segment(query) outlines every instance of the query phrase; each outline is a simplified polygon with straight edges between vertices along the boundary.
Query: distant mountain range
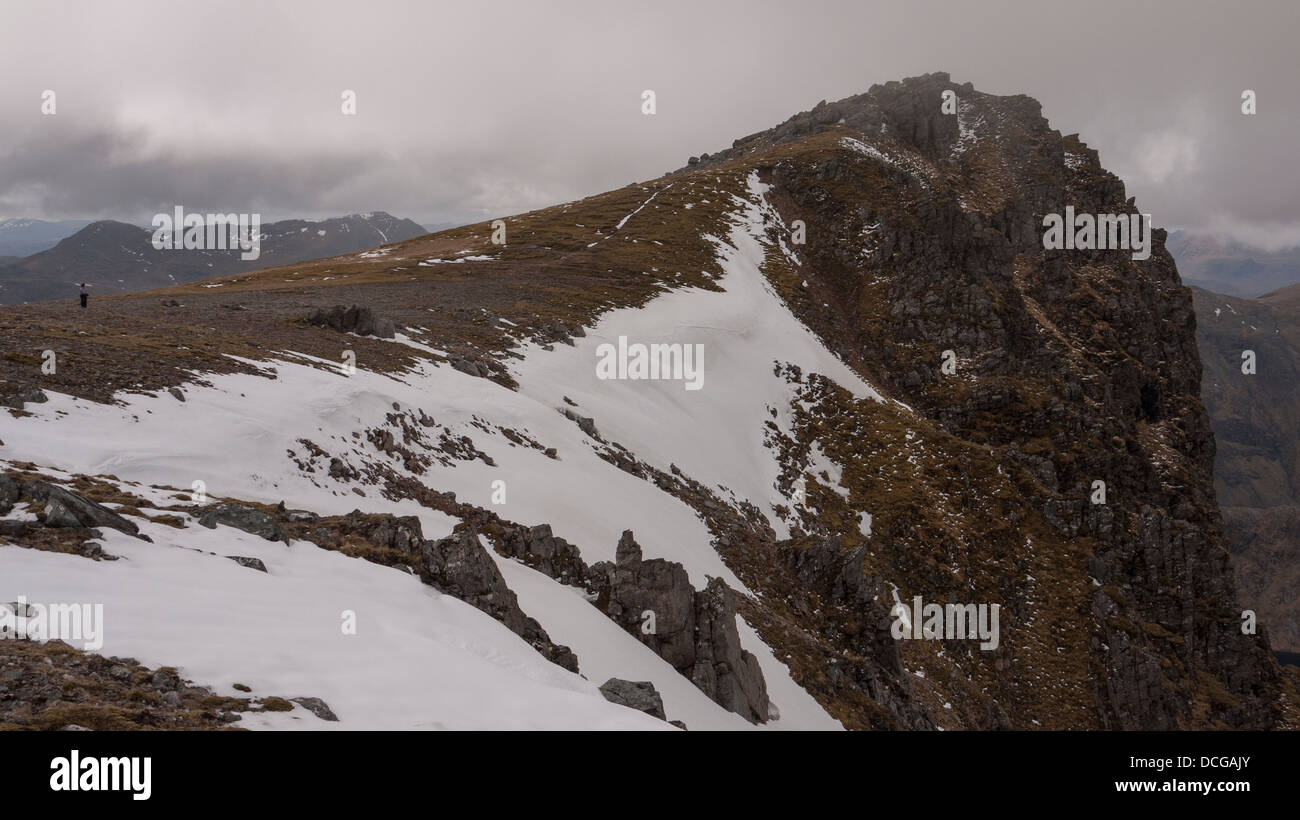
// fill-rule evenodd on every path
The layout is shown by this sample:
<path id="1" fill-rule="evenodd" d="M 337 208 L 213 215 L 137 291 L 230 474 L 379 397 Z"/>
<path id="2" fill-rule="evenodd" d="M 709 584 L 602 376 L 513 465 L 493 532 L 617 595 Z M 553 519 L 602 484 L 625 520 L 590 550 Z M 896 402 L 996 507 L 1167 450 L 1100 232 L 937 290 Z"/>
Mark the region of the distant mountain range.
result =
<path id="1" fill-rule="evenodd" d="M 9 261 L 7 257 L 25 257 L 54 247 L 58 242 L 90 224 L 92 220 L 66 220 L 52 221 L 22 218 L 0 219 L 0 264 Z"/>
<path id="2" fill-rule="evenodd" d="M 78 282 L 91 282 L 95 294 L 123 293 L 181 284 L 245 271 L 358 252 L 379 245 L 401 241 L 426 234 L 427 230 L 416 222 L 380 211 L 317 221 L 290 219 L 263 225 L 260 257 L 243 261 L 238 250 L 156 250 L 152 244 L 153 230 L 111 220 L 91 222 L 45 250 L 20 259 L 0 260 L 0 305 L 75 297 Z M 38 220 L 6 220 L 1 229 L 28 236 L 45 230 L 47 234 L 68 223 L 42 223 Z"/>
<path id="3" fill-rule="evenodd" d="M 1172 231 L 1165 246 L 1175 258 L 1184 283 L 1238 298 L 1254 298 L 1300 282 L 1300 247 L 1274 251 L 1267 251 L 1239 243 L 1184 231 Z"/>
<path id="4" fill-rule="evenodd" d="M 1201 393 L 1216 435 L 1215 486 L 1224 521 L 1225 535 L 1244 600 L 1251 601 L 1269 627 L 1274 648 L 1300 652 L 1300 603 L 1294 591 L 1300 582 L 1300 431 L 1297 427 L 1300 406 L 1300 285 L 1293 285 L 1253 300 L 1228 296 L 1193 287 L 1197 324 L 1197 339 L 1203 366 Z M 1243 352 L 1254 352 L 1255 374 L 1243 373 Z"/>
<path id="5" fill-rule="evenodd" d="M 1226 542 L 1242 596 L 1268 625 L 1275 649 L 1300 651 L 1300 602 L 1293 591 L 1300 582 L 1300 431 L 1296 423 L 1300 410 L 1300 247 L 1274 252 L 1178 230 L 1169 235 L 1166 247 L 1176 259 L 1180 274 L 1193 291 L 1197 321 L 1197 340 L 1203 367 L 1201 391 L 1216 436 L 1215 487 L 1223 518 Z M 1242 372 L 1244 351 L 1255 353 L 1256 371 L 1252 376 Z"/>

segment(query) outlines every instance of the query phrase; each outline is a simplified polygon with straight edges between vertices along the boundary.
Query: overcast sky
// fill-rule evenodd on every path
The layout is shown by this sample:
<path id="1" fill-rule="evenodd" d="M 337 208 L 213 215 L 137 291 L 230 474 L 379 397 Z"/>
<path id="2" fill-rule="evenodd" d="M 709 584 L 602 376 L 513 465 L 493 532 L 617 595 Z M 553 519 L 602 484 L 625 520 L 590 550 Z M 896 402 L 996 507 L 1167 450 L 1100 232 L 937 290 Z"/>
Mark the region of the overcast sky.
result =
<path id="1" fill-rule="evenodd" d="M 416 2 L 69 2 L 0 0 L 0 217 L 115 218 L 143 223 L 178 204 L 195 211 L 258 212 L 266 219 L 384 210 L 427 223 L 473 221 L 565 201 L 654 177 L 816 104 L 865 91 L 871 84 L 939 70 L 989 93 L 1033 95 L 1061 133 L 1078 132 L 1160 225 L 1218 232 L 1268 246 L 1300 244 L 1300 172 L 1295 158 L 1300 111 L 1300 5 L 1295 2 L 951 2 L 780 1 Z M 1241 115 L 1242 90 L 1258 92 L 1258 114 Z M 344 89 L 357 92 L 357 116 L 339 112 Z M 641 92 L 656 91 L 657 114 L 641 115 Z M 57 114 L 41 115 L 41 94 L 56 91 Z"/>

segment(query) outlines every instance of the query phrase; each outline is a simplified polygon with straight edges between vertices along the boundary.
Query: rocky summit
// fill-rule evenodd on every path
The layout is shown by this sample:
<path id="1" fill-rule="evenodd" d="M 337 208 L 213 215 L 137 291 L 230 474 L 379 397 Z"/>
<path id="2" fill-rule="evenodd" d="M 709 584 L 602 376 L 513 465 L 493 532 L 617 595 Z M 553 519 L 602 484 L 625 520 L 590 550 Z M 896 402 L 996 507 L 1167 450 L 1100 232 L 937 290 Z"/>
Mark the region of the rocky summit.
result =
<path id="1" fill-rule="evenodd" d="M 140 293 L 99 297 L 83 312 L 55 302 L 0 308 L 0 468 L 0 577 L 93 592 L 114 616 L 121 651 L 238 700 L 172 699 L 168 722 L 227 720 L 271 728 L 336 717 L 339 728 L 911 729 L 1281 729 L 1300 722 L 1296 675 L 1273 659 L 1267 617 L 1254 624 L 1238 592 L 1215 489 L 1216 441 L 1203 400 L 1196 312 L 1158 227 L 1143 254 L 1105 242 L 1044 249 L 1044 219 L 1076 212 L 1139 225 L 1142 209 L 1079 136 L 1054 131 L 1034 98 L 990 95 L 938 73 L 875 86 L 696 156 L 662 177 L 565 204 L 337 256 Z M 0 725 L 59 723 L 46 688 L 0 683 Z M 96 720 L 123 686 L 85 691 L 78 724 Z M 214 669 L 259 687 L 243 698 L 200 674 Z M 203 629 L 219 617 L 224 636 L 177 642 L 168 629 Z M 1232 481 L 1246 505 L 1270 483 Z M 618 368 L 599 367 L 611 345 L 621 350 Z"/>

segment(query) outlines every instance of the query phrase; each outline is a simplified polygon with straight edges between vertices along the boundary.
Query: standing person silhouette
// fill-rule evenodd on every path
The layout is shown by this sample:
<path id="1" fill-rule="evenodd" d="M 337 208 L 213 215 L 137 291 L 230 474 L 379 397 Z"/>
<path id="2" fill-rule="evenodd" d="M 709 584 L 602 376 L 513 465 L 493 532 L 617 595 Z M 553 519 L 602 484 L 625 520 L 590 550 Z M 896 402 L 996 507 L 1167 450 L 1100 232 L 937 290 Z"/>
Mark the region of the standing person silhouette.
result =
<path id="1" fill-rule="evenodd" d="M 80 283 L 80 300 L 81 308 L 84 309 L 87 307 L 88 297 L 88 283 Z"/>

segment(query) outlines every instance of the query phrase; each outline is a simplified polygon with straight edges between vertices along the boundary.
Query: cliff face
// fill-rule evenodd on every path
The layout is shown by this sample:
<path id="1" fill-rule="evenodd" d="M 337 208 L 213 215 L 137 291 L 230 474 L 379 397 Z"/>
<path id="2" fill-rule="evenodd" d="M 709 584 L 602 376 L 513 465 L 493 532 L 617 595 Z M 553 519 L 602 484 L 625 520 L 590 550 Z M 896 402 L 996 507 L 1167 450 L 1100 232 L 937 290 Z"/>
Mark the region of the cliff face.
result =
<path id="1" fill-rule="evenodd" d="M 1150 259 L 1136 262 L 1129 251 L 1043 250 L 1043 217 L 1071 206 L 1079 213 L 1137 213 L 1123 186 L 1077 138 L 1053 132 L 1029 97 L 989 97 L 938 74 L 873 88 L 867 94 L 816 108 L 767 133 L 749 138 L 705 164 L 742 156 L 759 163 L 783 218 L 807 222 L 806 263 L 776 277 L 796 312 L 829 346 L 934 423 L 945 447 L 958 447 L 963 455 L 947 465 L 970 490 L 956 528 L 938 543 L 921 535 L 929 510 L 909 520 L 876 520 L 880 536 L 908 546 L 898 559 L 932 598 L 998 599 L 1027 620 L 1061 618 L 1044 638 L 1066 653 L 1080 651 L 1093 683 L 1097 726 L 1160 729 L 1197 725 L 1268 727 L 1278 719 L 1277 695 L 1282 685 L 1264 634 L 1244 635 L 1212 480 L 1215 442 L 1200 395 L 1201 366 L 1191 299 L 1156 229 Z M 986 594 L 973 597 L 931 570 L 935 558 L 970 564 L 971 583 Z M 1063 576 L 1058 588 L 1045 591 L 1042 573 L 1029 583 L 1014 570 L 1043 551 L 1051 556 L 1037 567 Z M 1013 473 L 1016 493 L 1006 498 L 981 481 L 981 461 Z M 956 375 L 940 372 L 945 350 L 956 355 Z M 940 112 L 946 90 L 957 96 L 956 114 Z M 1105 482 L 1105 504 L 1092 504 L 1096 480 Z"/>

